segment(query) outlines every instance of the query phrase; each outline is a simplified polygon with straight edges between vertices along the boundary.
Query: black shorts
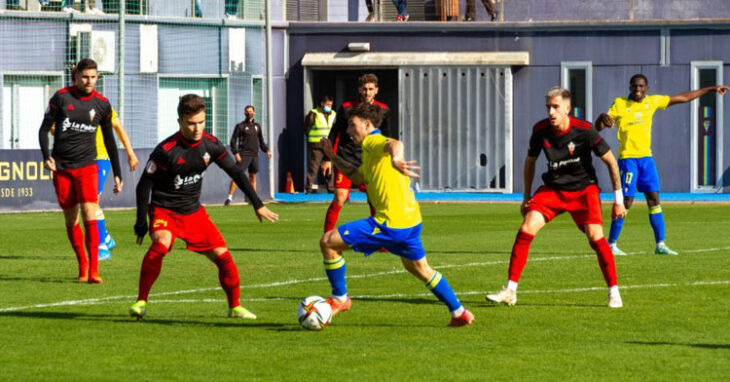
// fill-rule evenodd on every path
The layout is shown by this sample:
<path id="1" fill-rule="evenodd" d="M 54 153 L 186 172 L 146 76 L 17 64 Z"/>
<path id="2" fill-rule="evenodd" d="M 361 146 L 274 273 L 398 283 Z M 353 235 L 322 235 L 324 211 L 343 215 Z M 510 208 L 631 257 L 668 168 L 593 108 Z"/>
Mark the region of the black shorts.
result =
<path id="1" fill-rule="evenodd" d="M 258 156 L 247 156 L 241 155 L 241 162 L 237 162 L 236 165 L 239 168 L 244 171 L 248 171 L 248 174 L 256 174 L 258 171 Z"/>

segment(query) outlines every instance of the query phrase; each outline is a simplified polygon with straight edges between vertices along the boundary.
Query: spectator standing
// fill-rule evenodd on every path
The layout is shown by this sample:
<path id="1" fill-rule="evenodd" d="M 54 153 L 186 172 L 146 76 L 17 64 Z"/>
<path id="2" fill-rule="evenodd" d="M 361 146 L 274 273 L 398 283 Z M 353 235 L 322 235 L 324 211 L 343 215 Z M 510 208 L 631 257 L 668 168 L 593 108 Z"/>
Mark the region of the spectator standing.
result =
<path id="1" fill-rule="evenodd" d="M 236 125 L 232 134 L 230 144 L 231 150 L 236 160 L 236 165 L 243 170 L 247 169 L 250 182 L 255 192 L 256 188 L 256 175 L 258 171 L 258 152 L 259 148 L 266 153 L 268 158 L 272 159 L 272 153 L 264 141 L 260 124 L 255 121 L 255 108 L 251 105 L 245 106 L 245 120 Z M 232 180 L 229 187 L 229 194 L 224 204 L 226 206 L 230 205 L 234 193 L 236 189 L 236 183 Z"/>
<path id="2" fill-rule="evenodd" d="M 335 120 L 336 112 L 332 110 L 333 100 L 329 95 L 325 95 L 321 101 L 319 107 L 312 109 L 305 118 L 304 127 L 304 132 L 307 137 L 308 158 L 307 159 L 307 172 L 305 190 L 307 194 L 318 189 L 317 177 L 321 166 L 324 177 L 327 178 L 328 190 L 332 189 L 331 182 L 331 163 L 326 157 L 320 145 L 321 138 L 327 138 Z"/>
<path id="3" fill-rule="evenodd" d="M 466 8 L 465 15 L 463 21 L 476 21 L 476 0 L 466 0 Z M 495 4 L 495 0 L 480 0 L 484 6 L 486 11 L 490 16 L 492 21 L 496 21 L 497 17 L 497 13 Z"/>

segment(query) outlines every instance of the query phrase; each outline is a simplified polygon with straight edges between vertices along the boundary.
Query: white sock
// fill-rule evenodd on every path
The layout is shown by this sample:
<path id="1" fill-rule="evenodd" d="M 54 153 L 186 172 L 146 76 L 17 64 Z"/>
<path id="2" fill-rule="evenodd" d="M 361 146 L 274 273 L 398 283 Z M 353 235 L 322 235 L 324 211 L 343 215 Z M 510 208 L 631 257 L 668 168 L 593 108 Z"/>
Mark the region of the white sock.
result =
<path id="1" fill-rule="evenodd" d="M 513 281 L 509 280 L 507 284 L 507 288 L 513 291 L 516 291 L 517 289 L 518 283 Z"/>
<path id="2" fill-rule="evenodd" d="M 660 241 L 655 244 L 657 245 L 655 246 L 660 247 L 665 245 L 665 242 L 664 241 Z"/>
<path id="3" fill-rule="evenodd" d="M 454 317 L 459 317 L 465 310 L 466 309 L 462 306 L 461 306 L 455 310 L 451 312 L 453 318 Z"/>
<path id="4" fill-rule="evenodd" d="M 233 196 L 229 194 L 227 198 L 227 199 L 232 201 L 232 198 Z"/>
<path id="5" fill-rule="evenodd" d="M 609 287 L 609 296 L 621 297 L 620 296 L 619 290 L 617 285 L 613 285 L 615 286 Z"/>
<path id="6" fill-rule="evenodd" d="M 345 295 L 341 296 L 337 296 L 333 295 L 332 298 L 337 301 L 340 302 L 345 302 L 347 299 L 348 297 L 346 293 Z"/>

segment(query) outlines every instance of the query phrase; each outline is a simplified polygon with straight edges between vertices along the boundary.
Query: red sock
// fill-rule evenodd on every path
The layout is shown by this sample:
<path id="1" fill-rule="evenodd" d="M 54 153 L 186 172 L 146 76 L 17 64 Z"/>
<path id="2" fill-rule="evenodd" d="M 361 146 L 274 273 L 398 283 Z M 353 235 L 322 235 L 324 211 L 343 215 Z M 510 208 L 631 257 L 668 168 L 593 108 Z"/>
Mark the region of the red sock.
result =
<path id="1" fill-rule="evenodd" d="M 240 281 L 237 267 L 231 256 L 229 251 L 227 251 L 217 258 L 214 262 L 218 268 L 218 275 L 221 286 L 224 290 L 227 296 L 229 307 L 233 308 L 240 305 L 239 299 L 240 297 Z"/>
<path id="2" fill-rule="evenodd" d="M 599 264 L 608 288 L 617 285 L 617 278 L 613 254 L 605 238 L 604 237 L 594 242 L 589 243 L 597 255 Z"/>
<path id="3" fill-rule="evenodd" d="M 75 253 L 77 260 L 80 273 L 88 273 L 88 263 L 84 249 L 84 236 L 79 224 L 78 223 L 71 227 L 66 227 L 68 238 Z"/>
<path id="4" fill-rule="evenodd" d="M 511 254 L 508 275 L 510 281 L 518 282 L 527 260 L 530 246 L 534 236 L 520 230 L 517 234 Z"/>
<path id="5" fill-rule="evenodd" d="M 336 201 L 332 201 L 327 211 L 325 219 L 324 228 L 325 233 L 330 231 L 334 229 L 336 225 L 339 216 L 340 210 L 343 208 L 334 202 Z"/>
<path id="6" fill-rule="evenodd" d="M 147 301 L 149 292 L 152 286 L 160 274 L 163 258 L 170 250 L 158 241 L 154 241 L 146 253 L 141 266 L 138 296 L 137 300 Z"/>
<path id="7" fill-rule="evenodd" d="M 98 276 L 98 258 L 99 236 L 97 222 L 97 220 L 84 221 L 85 231 L 85 242 L 89 260 L 89 276 L 93 275 Z"/>

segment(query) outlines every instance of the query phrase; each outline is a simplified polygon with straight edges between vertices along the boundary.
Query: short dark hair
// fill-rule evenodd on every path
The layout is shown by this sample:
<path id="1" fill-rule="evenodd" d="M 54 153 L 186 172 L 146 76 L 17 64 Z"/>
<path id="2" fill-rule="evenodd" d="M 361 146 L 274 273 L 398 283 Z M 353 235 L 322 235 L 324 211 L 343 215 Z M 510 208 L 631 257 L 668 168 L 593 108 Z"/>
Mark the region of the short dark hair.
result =
<path id="1" fill-rule="evenodd" d="M 333 102 L 333 98 L 329 95 L 325 94 L 324 97 L 323 95 L 320 102 L 322 103 L 329 102 Z"/>
<path id="2" fill-rule="evenodd" d="M 366 73 L 359 77 L 358 82 L 359 82 L 359 86 L 362 86 L 368 83 L 373 83 L 377 88 L 378 84 L 378 78 L 375 74 L 371 73 Z"/>
<path id="3" fill-rule="evenodd" d="M 89 58 L 83 58 L 72 68 L 71 73 L 73 79 L 76 75 L 76 74 L 88 69 L 93 69 L 98 70 L 98 66 L 97 64 L 93 59 Z"/>
<path id="4" fill-rule="evenodd" d="M 250 108 L 254 111 L 256 111 L 255 107 L 252 105 L 247 105 L 246 107 L 245 105 L 244 111 Z"/>
<path id="5" fill-rule="evenodd" d="M 195 94 L 187 94 L 181 97 L 177 109 L 178 117 L 181 118 L 187 115 L 193 115 L 198 113 L 202 111 L 206 111 L 206 107 L 203 98 Z"/>
<path id="6" fill-rule="evenodd" d="M 638 78 L 643 79 L 646 85 L 650 84 L 649 83 L 648 80 L 646 76 L 640 73 L 633 75 L 630 80 L 630 84 L 633 83 L 634 80 Z"/>
<path id="7" fill-rule="evenodd" d="M 347 117 L 349 121 L 352 117 L 357 117 L 363 120 L 369 120 L 376 129 L 381 125 L 382 116 L 380 107 L 372 104 L 361 103 L 356 106 L 351 108 L 347 112 Z"/>

